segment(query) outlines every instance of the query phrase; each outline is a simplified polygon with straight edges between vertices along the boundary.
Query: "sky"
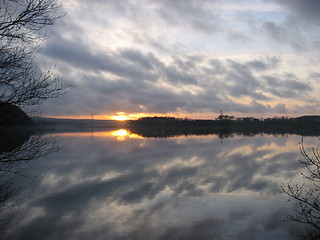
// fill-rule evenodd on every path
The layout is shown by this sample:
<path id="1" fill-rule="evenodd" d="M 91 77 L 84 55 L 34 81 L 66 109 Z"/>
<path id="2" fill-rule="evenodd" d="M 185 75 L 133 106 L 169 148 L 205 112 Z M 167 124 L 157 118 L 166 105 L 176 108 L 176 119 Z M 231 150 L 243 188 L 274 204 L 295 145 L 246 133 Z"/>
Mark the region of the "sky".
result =
<path id="1" fill-rule="evenodd" d="M 64 0 L 62 10 L 67 14 L 50 29 L 52 36 L 44 42 L 38 57 L 42 62 L 59 70 L 63 81 L 71 83 L 72 87 L 63 99 L 49 100 L 39 108 L 40 115 L 55 117 L 90 118 L 93 113 L 95 118 L 108 119 L 133 119 L 145 116 L 169 116 L 210 119 L 215 118 L 221 113 L 230 115 L 264 117 L 320 114 L 320 36 L 319 21 L 320 1 L 316 0 Z"/>

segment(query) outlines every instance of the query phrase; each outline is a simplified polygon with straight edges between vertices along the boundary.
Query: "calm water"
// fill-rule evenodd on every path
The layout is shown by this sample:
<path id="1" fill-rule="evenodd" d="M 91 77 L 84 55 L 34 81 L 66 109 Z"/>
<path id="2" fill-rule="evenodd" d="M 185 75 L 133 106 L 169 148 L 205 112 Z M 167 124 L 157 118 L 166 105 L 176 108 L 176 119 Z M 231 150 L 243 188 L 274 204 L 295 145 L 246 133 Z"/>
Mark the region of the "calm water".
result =
<path id="1" fill-rule="evenodd" d="M 14 224 L 1 233 L 4 239 L 136 239 L 249 239 L 292 239 L 290 233 L 296 227 L 283 221 L 292 210 L 292 204 L 287 202 L 287 196 L 281 194 L 280 185 L 291 180 L 301 182 L 300 173 L 303 169 L 298 161 L 300 157 L 299 146 L 300 136 L 277 137 L 268 135 L 251 137 L 238 136 L 221 140 L 217 135 L 146 139 L 130 134 L 124 130 L 119 131 L 87 133 L 69 133 L 53 134 L 62 149 L 46 157 L 30 162 L 30 168 L 23 174 L 34 177 L 12 176 L 12 182 L 21 189 L 15 199 L 19 201 Z M 308 136 L 306 143 L 317 146 L 318 140 Z"/>

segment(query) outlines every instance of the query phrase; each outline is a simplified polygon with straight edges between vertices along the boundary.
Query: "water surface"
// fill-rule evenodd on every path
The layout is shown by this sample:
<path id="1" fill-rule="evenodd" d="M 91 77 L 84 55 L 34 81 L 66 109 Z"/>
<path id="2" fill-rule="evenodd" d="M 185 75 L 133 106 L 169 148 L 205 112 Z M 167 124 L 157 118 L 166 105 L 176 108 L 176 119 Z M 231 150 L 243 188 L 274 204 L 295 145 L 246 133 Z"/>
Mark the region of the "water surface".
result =
<path id="1" fill-rule="evenodd" d="M 292 239 L 291 231 L 297 227 L 283 221 L 292 210 L 292 204 L 287 202 L 287 196 L 281 193 L 280 185 L 289 181 L 301 182 L 300 173 L 303 169 L 298 161 L 301 157 L 298 146 L 301 136 L 294 135 L 284 136 L 258 135 L 253 137 L 237 136 L 221 140 L 217 135 L 195 136 L 184 136 L 169 138 L 143 138 L 124 130 L 82 133 L 65 133 L 53 134 L 61 147 L 60 151 L 51 154 L 44 158 L 32 161 L 25 175 L 34 177 L 13 176 L 11 181 L 22 189 L 16 197 L 20 199 L 19 212 L 14 225 L 5 229 L 2 234 L 5 239 L 139 239 L 281 239 Z M 310 145 L 318 143 L 316 138 L 308 137 L 305 142 Z"/>

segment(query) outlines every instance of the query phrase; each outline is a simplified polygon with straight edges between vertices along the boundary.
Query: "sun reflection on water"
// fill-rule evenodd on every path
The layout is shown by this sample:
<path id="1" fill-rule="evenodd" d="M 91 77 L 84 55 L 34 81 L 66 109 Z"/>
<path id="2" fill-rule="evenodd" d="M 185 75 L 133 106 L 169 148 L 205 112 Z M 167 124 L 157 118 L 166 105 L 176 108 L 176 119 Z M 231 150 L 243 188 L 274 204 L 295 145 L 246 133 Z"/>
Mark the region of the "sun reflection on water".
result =
<path id="1" fill-rule="evenodd" d="M 112 131 L 110 134 L 115 137 L 117 137 L 117 141 L 124 141 L 126 138 L 127 137 L 129 136 L 130 138 L 130 132 L 128 130 L 124 129 L 119 129 L 121 130 Z"/>
<path id="2" fill-rule="evenodd" d="M 112 130 L 111 135 L 116 136 L 127 136 L 129 134 L 128 130 L 124 129 L 120 129 L 120 130 L 113 131 Z"/>
<path id="3" fill-rule="evenodd" d="M 51 135 L 57 135 L 65 137 L 91 137 L 96 138 L 94 137 L 101 138 L 116 138 L 117 141 L 124 141 L 128 139 L 142 139 L 143 137 L 137 134 L 132 133 L 128 130 L 124 129 L 117 129 L 119 130 L 105 131 L 101 131 L 81 132 L 75 132 L 59 133 L 55 133 Z"/>

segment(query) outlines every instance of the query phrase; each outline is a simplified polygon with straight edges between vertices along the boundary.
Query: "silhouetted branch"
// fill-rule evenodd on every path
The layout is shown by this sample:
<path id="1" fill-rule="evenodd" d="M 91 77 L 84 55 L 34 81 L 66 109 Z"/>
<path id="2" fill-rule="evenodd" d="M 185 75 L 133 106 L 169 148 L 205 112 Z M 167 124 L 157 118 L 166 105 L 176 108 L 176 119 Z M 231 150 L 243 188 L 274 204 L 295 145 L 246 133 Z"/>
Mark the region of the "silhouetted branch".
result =
<path id="1" fill-rule="evenodd" d="M 302 138 L 300 145 L 300 151 L 303 159 L 299 162 L 305 166 L 306 172 L 301 173 L 303 177 L 308 181 L 301 185 L 295 184 L 294 186 L 291 181 L 287 184 L 282 186 L 282 191 L 289 196 L 289 201 L 293 201 L 299 204 L 296 210 L 295 208 L 295 213 L 288 216 L 288 220 L 291 221 L 301 223 L 306 225 L 306 229 L 305 232 L 300 232 L 299 235 L 302 239 L 320 239 L 320 190 L 319 186 L 320 180 L 320 154 L 318 150 L 313 147 L 309 153 L 305 148 L 304 139 Z"/>
<path id="2" fill-rule="evenodd" d="M 58 73 L 53 69 L 40 69 L 35 62 L 35 57 L 38 52 L 40 42 L 48 35 L 42 31 L 46 26 L 51 25 L 62 16 L 59 12 L 60 5 L 57 0 L 18 0 L 14 1 L 6 0 L 0 2 L 0 103 L 12 104 L 21 106 L 41 104 L 45 100 L 51 98 L 58 98 L 62 96 L 68 87 L 68 85 L 62 82 Z"/>
<path id="3" fill-rule="evenodd" d="M 59 11 L 61 5 L 55 0 L 18 0 L 14 1 L 10 0 L 2 0 L 0 3 L 0 20 L 1 18 L 0 27 L 0 41 L 20 41 L 29 42 L 39 38 L 40 37 L 44 37 L 47 35 L 41 31 L 44 27 L 49 25 L 53 25 L 55 21 L 62 16 Z"/>

